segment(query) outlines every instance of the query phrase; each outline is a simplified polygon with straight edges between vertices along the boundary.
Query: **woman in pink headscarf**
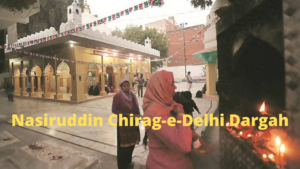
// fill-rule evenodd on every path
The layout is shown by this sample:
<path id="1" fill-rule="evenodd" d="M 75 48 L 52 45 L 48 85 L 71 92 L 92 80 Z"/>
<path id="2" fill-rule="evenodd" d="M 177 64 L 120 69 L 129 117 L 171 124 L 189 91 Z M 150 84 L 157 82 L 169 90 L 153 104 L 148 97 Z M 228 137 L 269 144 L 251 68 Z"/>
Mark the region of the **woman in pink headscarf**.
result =
<path id="1" fill-rule="evenodd" d="M 192 132 L 189 126 L 185 126 L 181 123 L 175 123 L 175 126 L 169 126 L 168 124 L 160 123 L 161 129 L 157 130 L 153 130 L 151 126 L 146 127 L 146 133 L 149 140 L 149 153 L 146 165 L 147 169 L 193 169 L 193 166 L 191 158 L 192 136 Z M 179 120 L 184 121 L 183 116 L 184 112 L 181 105 L 178 104 L 173 101 L 173 96 L 175 92 L 176 87 L 174 81 L 173 73 L 162 70 L 164 71 L 159 71 L 152 74 L 148 82 L 145 94 L 143 103 L 144 117 L 148 117 L 152 119 L 155 117 L 159 117 L 163 120 L 167 121 L 169 117 L 175 117 L 177 121 Z M 148 141 L 144 139 L 144 145 Z"/>
<path id="2" fill-rule="evenodd" d="M 140 141 L 140 137 L 139 126 L 124 126 L 124 121 L 122 121 L 122 126 L 118 124 L 120 120 L 118 117 L 117 138 L 118 141 L 117 146 L 117 154 L 118 168 L 121 169 L 127 169 L 130 165 L 132 161 L 132 155 L 135 145 L 138 145 Z M 136 96 L 130 90 L 129 81 L 125 79 L 120 82 L 120 86 L 121 90 L 115 95 L 113 99 L 112 110 L 113 113 L 118 115 L 122 114 L 123 116 L 130 117 L 130 114 L 133 114 L 135 118 L 136 117 L 141 117 L 138 102 Z M 130 124 L 129 121 L 129 117 L 128 120 L 128 124 Z"/>

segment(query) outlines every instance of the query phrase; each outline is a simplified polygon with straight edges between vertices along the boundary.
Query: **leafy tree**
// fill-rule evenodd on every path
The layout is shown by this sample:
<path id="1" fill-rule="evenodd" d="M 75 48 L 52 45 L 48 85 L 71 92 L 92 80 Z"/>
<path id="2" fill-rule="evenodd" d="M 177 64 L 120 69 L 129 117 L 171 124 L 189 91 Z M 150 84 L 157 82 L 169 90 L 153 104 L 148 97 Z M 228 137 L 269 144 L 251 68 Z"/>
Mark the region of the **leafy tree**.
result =
<path id="1" fill-rule="evenodd" d="M 58 31 L 61 23 L 67 21 L 67 7 L 72 4 L 73 0 L 40 0 L 40 12 L 30 17 L 29 21 L 30 20 L 29 24 L 18 24 L 18 38 L 21 38 L 37 32 L 42 31 L 48 28 L 53 27 Z M 77 2 L 79 6 L 83 7 L 84 5 L 84 0 L 78 0 Z M 9 0 L 4 0 L 7 1 Z"/>
<path id="2" fill-rule="evenodd" d="M 159 33 L 156 29 L 152 29 L 146 28 L 147 29 L 143 30 L 142 26 L 135 26 L 131 25 L 127 27 L 126 27 L 124 31 L 122 32 L 121 30 L 117 29 L 112 32 L 113 35 L 116 36 L 135 42 L 135 43 L 144 44 L 146 38 L 148 37 L 151 39 L 152 43 L 152 48 L 153 48 L 160 51 L 160 56 L 161 58 L 165 58 L 168 57 L 168 52 L 169 48 L 168 37 L 163 33 Z M 152 62 L 152 66 L 161 66 L 162 64 L 162 62 Z"/>
<path id="3" fill-rule="evenodd" d="M 212 5 L 213 4 L 212 0 L 191 0 L 192 7 L 193 5 L 195 8 L 202 7 L 200 8 L 205 9 L 207 7 Z"/>
<path id="4" fill-rule="evenodd" d="M 1 6 L 8 9 L 12 11 L 20 11 L 24 10 L 29 9 L 30 5 L 34 4 L 37 1 L 35 0 L 1 0 L 0 2 L 0 6 Z"/>

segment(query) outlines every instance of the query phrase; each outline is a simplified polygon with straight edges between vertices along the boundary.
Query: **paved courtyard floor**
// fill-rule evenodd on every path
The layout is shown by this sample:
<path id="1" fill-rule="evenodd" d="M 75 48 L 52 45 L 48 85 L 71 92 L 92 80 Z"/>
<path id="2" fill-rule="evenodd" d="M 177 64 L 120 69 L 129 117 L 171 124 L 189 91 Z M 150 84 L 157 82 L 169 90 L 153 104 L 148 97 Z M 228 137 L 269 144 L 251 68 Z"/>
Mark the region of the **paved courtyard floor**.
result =
<path id="1" fill-rule="evenodd" d="M 8 102 L 3 89 L 0 93 L 0 137 L 4 136 L 0 139 L 6 140 L 5 143 L 0 142 L 0 164 L 6 165 L 7 168 L 16 166 L 20 168 L 28 168 L 30 165 L 17 159 L 21 159 L 18 154 L 28 156 L 28 160 L 32 159 L 36 159 L 36 166 L 48 166 L 49 169 L 63 164 L 57 163 L 51 163 L 52 156 L 44 154 L 38 155 L 29 151 L 30 147 L 29 145 L 35 142 L 42 146 L 50 147 L 53 151 L 57 149 L 57 154 L 62 148 L 57 145 L 64 146 L 66 150 L 70 149 L 70 153 L 62 152 L 67 156 L 74 156 L 74 159 L 70 159 L 64 158 L 64 165 L 69 164 L 66 168 L 89 168 L 116 168 L 116 154 L 117 152 L 116 127 L 109 126 L 108 119 L 111 114 L 112 97 L 109 97 L 79 104 L 69 104 L 53 102 L 49 102 L 40 100 L 32 100 L 24 98 L 16 98 L 14 103 Z M 52 127 L 19 127 L 11 127 L 11 121 L 12 114 L 23 115 L 26 117 L 43 117 L 45 113 L 50 117 L 72 117 L 74 113 L 78 117 L 83 117 L 83 114 L 92 114 L 93 117 L 102 117 L 103 121 L 103 126 L 93 127 L 83 127 L 75 126 L 71 127 L 58 126 L 56 122 Z M 194 117 L 202 116 L 213 113 L 218 105 L 217 101 L 195 98 L 194 100 L 203 114 L 199 115 L 195 112 Z M 133 160 L 136 164 L 134 168 L 144 168 L 148 152 L 141 144 L 134 149 Z M 193 86 L 192 91 L 194 97 L 197 90 L 201 90 L 204 84 L 198 83 Z M 177 83 L 178 91 L 184 91 L 186 88 L 186 83 Z M 144 127 L 140 125 L 141 141 L 144 136 Z M 206 127 L 198 127 L 196 131 L 200 134 Z M 142 98 L 138 98 L 140 108 L 142 111 Z M 82 161 L 80 164 L 85 164 L 81 167 L 76 161 Z M 50 158 L 49 162 L 44 160 Z"/>

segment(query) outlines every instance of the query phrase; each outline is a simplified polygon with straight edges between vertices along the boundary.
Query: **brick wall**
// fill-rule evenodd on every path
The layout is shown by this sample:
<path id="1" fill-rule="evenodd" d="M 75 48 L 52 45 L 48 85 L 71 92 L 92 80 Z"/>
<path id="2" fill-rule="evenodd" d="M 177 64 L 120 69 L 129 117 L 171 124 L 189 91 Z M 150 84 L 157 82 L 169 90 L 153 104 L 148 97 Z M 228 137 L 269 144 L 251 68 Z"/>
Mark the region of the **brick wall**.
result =
<path id="1" fill-rule="evenodd" d="M 203 41 L 204 41 L 204 34 L 200 34 L 202 35 L 198 37 L 186 47 L 186 57 L 187 61 L 186 62 L 187 64 L 200 63 L 199 65 L 200 65 L 204 64 L 203 60 L 197 58 L 193 56 L 193 54 L 202 50 L 205 48 Z M 179 30 L 171 31 L 167 32 L 167 37 L 168 35 L 170 45 L 169 50 L 169 55 L 172 55 L 179 50 L 184 46 L 183 35 L 183 31 L 184 30 L 180 29 Z M 188 27 L 190 28 L 185 28 L 185 39 L 186 43 L 202 30 L 203 30 L 204 26 L 205 25 L 197 25 L 199 26 Z M 168 64 L 168 66 L 183 66 L 184 64 L 184 49 L 171 59 L 175 60 L 179 62 L 171 61 Z"/>

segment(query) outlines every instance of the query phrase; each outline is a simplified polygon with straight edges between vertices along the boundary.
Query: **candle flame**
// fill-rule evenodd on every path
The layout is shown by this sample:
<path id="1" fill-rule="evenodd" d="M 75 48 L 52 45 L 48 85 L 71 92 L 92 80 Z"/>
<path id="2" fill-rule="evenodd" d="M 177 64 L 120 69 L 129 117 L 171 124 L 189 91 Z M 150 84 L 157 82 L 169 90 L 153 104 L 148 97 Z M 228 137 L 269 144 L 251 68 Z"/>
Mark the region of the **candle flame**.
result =
<path id="1" fill-rule="evenodd" d="M 265 102 L 264 100 L 261 106 L 259 111 L 263 114 L 266 114 L 265 110 L 266 112 L 266 110 L 265 106 L 266 108 L 265 103 Z"/>
<path id="2" fill-rule="evenodd" d="M 267 155 L 265 154 L 263 154 L 263 158 L 267 158 Z"/>
<path id="3" fill-rule="evenodd" d="M 274 157 L 273 154 L 269 154 L 269 158 L 273 158 Z"/>
<path id="4" fill-rule="evenodd" d="M 285 145 L 283 143 L 280 148 L 280 152 L 283 153 L 285 152 Z"/>
<path id="5" fill-rule="evenodd" d="M 276 146 L 280 146 L 281 142 L 280 138 L 277 136 L 276 139 Z"/>

